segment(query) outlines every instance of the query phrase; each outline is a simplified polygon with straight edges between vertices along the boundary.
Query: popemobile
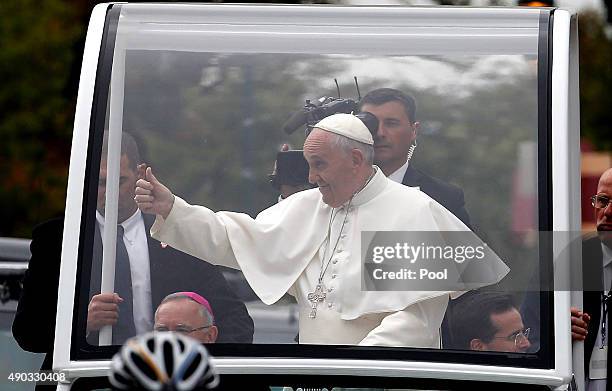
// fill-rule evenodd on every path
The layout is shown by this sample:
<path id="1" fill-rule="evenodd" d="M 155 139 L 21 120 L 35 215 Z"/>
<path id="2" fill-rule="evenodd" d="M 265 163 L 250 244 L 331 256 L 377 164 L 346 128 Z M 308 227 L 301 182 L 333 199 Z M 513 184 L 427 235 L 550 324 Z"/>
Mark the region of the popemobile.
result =
<path id="1" fill-rule="evenodd" d="M 561 8 L 501 7 L 443 7 L 109 3 L 97 5 L 92 12 L 84 49 L 74 127 L 62 245 L 52 369 L 60 391 L 122 388 L 121 381 L 156 389 L 175 376 L 165 360 L 186 360 L 187 348 L 208 364 L 207 351 L 183 336 L 217 335 L 205 345 L 211 357 L 207 383 L 173 383 L 173 389 L 208 388 L 229 389 L 368 389 L 505 390 L 584 389 L 583 344 L 571 344 L 569 307 L 582 307 L 582 291 L 569 283 L 576 264 L 570 245 L 580 227 L 580 178 L 577 17 Z M 433 222 L 424 230 L 458 247 L 453 230 L 486 244 L 488 254 L 480 264 L 492 275 L 473 273 L 474 281 L 454 289 L 443 282 L 472 272 L 469 262 L 420 260 L 412 266 L 413 278 L 397 279 L 390 285 L 371 283 L 370 265 L 390 275 L 405 266 L 398 258 L 371 265 L 361 257 L 372 243 L 398 227 L 422 227 L 422 202 Z M 347 205 L 330 202 L 337 172 L 324 171 L 347 156 L 335 152 L 321 163 L 310 142 L 322 129 L 371 149 L 375 170 Z M 194 291 L 194 306 L 212 313 L 205 323 L 180 328 L 184 334 L 145 333 L 174 327 L 160 326 L 156 307 L 168 293 Z M 384 205 L 394 214 L 407 217 L 403 225 L 367 213 L 371 186 L 414 195 L 419 201 Z M 175 196 L 171 213 L 141 213 L 144 191 L 150 183 L 163 184 Z M 125 348 L 147 365 L 128 371 L 113 359 L 127 338 L 139 334 Z M 101 302 L 119 309 L 116 324 L 93 316 Z M 186 205 L 202 205 L 214 223 L 197 223 Z M 360 118 L 359 131 L 345 123 L 328 124 L 340 114 Z M 192 232 L 188 243 L 162 231 L 168 227 Z M 148 261 L 134 263 L 134 252 L 146 252 Z M 126 248 L 131 270 L 119 261 Z M 148 240 L 148 249 L 138 249 L 139 236 Z M 127 276 L 133 293 L 121 294 Z M 278 223 L 299 215 L 301 223 Z M 276 163 L 273 187 L 267 179 Z M 339 323 L 347 333 L 332 334 Z M 460 319 L 473 319 L 463 328 Z M 297 265 L 304 269 L 288 276 Z"/>

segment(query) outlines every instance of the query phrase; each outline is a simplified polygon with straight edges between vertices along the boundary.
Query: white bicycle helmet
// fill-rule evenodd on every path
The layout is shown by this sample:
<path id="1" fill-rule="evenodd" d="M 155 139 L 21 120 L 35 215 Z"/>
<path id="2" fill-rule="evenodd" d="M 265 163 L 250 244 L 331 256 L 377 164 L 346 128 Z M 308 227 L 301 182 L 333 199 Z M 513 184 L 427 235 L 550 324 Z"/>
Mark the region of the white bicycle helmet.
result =
<path id="1" fill-rule="evenodd" d="M 219 384 L 219 377 L 209 358 L 206 348 L 197 341 L 187 336 L 173 332 L 152 332 L 129 339 L 112 360 L 109 376 L 109 380 L 114 388 L 120 390 L 186 391 L 198 388 L 214 389 Z"/>

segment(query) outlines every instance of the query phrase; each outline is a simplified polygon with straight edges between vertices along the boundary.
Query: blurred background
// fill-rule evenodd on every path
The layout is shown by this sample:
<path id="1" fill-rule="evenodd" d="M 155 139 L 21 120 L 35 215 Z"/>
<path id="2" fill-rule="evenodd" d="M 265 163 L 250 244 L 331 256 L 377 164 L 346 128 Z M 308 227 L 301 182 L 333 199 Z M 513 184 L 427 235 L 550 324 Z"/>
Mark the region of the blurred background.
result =
<path id="1" fill-rule="evenodd" d="M 3 0 L 0 4 L 0 81 L 0 135 L 3 141 L 0 146 L 0 216 L 0 237 L 29 238 L 34 224 L 63 213 L 64 208 L 74 111 L 78 86 L 82 52 L 89 14 L 98 1 L 76 0 Z M 579 12 L 580 44 L 580 82 L 583 190 L 585 194 L 594 194 L 598 176 L 606 168 L 612 166 L 612 118 L 610 92 L 612 88 L 612 28 L 610 24 L 610 0 L 570 0 L 556 2 L 557 6 L 575 9 Z M 517 5 L 517 0 L 469 0 L 407 1 L 375 2 L 380 3 L 419 5 L 469 5 L 480 6 Z M 593 218 L 588 200 L 583 206 L 584 229 L 593 228 Z M 323 3 L 367 4 L 364 0 L 333 1 Z"/>

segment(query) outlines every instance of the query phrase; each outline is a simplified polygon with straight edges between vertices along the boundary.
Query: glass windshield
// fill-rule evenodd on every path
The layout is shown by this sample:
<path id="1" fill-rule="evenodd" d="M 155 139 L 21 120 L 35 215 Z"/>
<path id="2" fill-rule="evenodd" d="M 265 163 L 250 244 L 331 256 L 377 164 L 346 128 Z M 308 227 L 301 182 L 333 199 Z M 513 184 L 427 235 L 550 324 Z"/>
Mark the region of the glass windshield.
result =
<path id="1" fill-rule="evenodd" d="M 310 346 L 356 345 L 355 353 L 399 357 L 415 348 L 443 352 L 537 353 L 540 348 L 540 294 L 526 293 L 537 280 L 541 253 L 537 232 L 542 229 L 538 184 L 539 134 L 539 68 L 540 10 L 481 15 L 486 19 L 432 18 L 403 9 L 360 9 L 338 22 L 333 11 L 329 21 L 309 17 L 305 9 L 252 8 L 246 19 L 231 19 L 232 7 L 176 7 L 172 12 L 160 5 L 123 5 L 112 54 L 110 80 L 104 125 L 91 130 L 97 150 L 89 175 L 96 180 L 95 209 L 88 210 L 92 255 L 82 260 L 89 285 L 81 291 L 79 314 L 89 346 L 119 344 L 131 335 L 153 330 L 176 330 L 208 344 L 292 345 L 288 348 L 219 350 L 227 355 L 322 355 Z M 449 274 L 462 274 L 483 244 L 491 273 L 460 287 L 445 284 Z M 436 248 L 449 267 L 411 262 L 407 252 Z M 369 112 L 357 126 L 346 116 Z M 364 245 L 369 231 L 375 233 L 372 246 Z M 360 350 L 359 346 L 379 346 L 378 350 Z M 361 264 L 368 250 L 374 258 Z"/>

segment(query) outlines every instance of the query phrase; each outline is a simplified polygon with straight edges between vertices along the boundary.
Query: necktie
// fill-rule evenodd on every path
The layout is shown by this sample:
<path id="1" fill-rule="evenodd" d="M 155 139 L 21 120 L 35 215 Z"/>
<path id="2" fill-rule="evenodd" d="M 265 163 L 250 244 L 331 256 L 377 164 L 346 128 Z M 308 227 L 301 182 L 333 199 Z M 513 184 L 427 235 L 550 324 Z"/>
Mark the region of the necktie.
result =
<path id="1" fill-rule="evenodd" d="M 114 291 L 124 300 L 119 305 L 119 318 L 117 323 L 113 329 L 113 344 L 122 344 L 127 339 L 136 334 L 134 322 L 131 272 L 129 258 L 123 238 L 124 234 L 124 230 L 122 226 L 118 224 L 117 231 L 116 251 Z"/>

